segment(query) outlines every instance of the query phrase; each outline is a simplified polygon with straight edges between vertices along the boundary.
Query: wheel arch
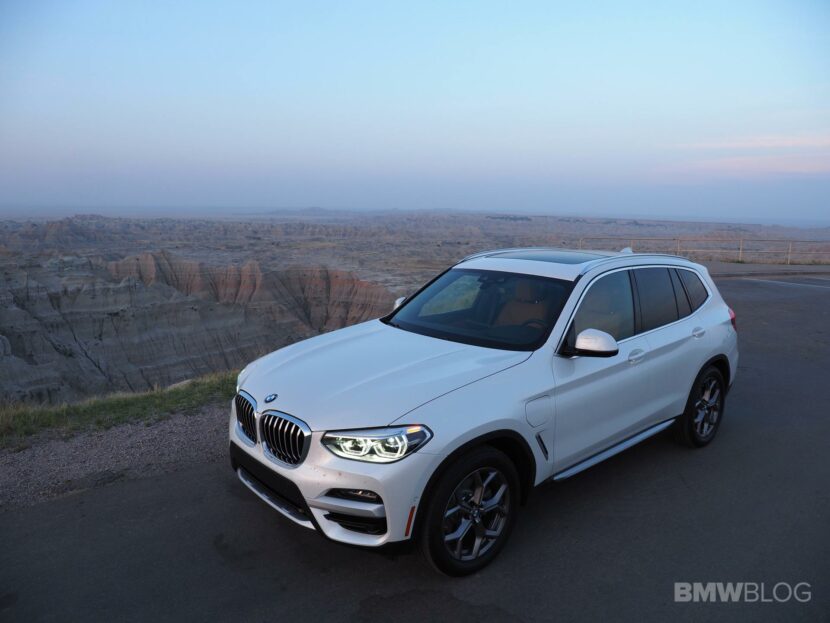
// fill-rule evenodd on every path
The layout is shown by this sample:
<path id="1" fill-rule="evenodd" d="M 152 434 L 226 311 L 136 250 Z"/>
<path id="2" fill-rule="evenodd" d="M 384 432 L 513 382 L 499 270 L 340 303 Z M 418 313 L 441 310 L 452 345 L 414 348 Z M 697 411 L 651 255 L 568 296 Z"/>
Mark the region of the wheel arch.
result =
<path id="1" fill-rule="evenodd" d="M 723 377 L 726 387 L 726 391 L 727 393 L 731 385 L 731 375 L 732 377 L 730 363 L 726 355 L 722 354 L 719 354 L 708 360 L 700 369 L 699 374 L 708 367 L 713 366 L 717 368 Z"/>
<path id="2" fill-rule="evenodd" d="M 528 443 L 522 435 L 514 430 L 503 429 L 492 431 L 468 441 L 461 445 L 444 458 L 428 479 L 418 503 L 414 526 L 410 536 L 411 540 L 415 540 L 422 527 L 422 523 L 425 519 L 424 507 L 430 498 L 439 479 L 446 469 L 459 458 L 475 448 L 488 445 L 506 454 L 514 464 L 519 474 L 520 486 L 520 502 L 525 504 L 535 483 L 536 473 L 536 460 Z"/>

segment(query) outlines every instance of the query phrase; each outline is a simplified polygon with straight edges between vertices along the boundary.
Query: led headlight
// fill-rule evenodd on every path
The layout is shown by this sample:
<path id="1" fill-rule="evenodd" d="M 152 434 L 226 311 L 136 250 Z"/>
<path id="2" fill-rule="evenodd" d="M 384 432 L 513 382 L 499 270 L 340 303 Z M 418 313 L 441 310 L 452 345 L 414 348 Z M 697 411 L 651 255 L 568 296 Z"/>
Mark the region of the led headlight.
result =
<path id="1" fill-rule="evenodd" d="M 410 454 L 425 444 L 432 436 L 431 432 L 426 426 L 415 425 L 399 427 L 361 430 L 326 432 L 322 439 L 323 445 L 335 454 L 344 458 L 368 462 L 387 463 L 396 461 Z"/>

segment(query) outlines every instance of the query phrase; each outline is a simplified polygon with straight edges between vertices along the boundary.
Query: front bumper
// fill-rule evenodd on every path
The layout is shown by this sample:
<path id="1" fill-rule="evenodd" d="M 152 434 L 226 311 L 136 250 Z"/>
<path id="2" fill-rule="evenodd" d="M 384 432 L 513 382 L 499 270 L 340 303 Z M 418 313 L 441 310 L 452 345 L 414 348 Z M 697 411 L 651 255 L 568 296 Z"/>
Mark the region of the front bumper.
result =
<path id="1" fill-rule="evenodd" d="M 375 547 L 408 539 L 411 534 L 418 502 L 439 457 L 420 450 L 395 463 L 375 464 L 344 459 L 331 453 L 321 444 L 322 432 L 313 432 L 308 456 L 298 466 L 288 466 L 276 461 L 263 448 L 260 442 L 252 443 L 239 428 L 233 406 L 229 426 L 231 464 L 240 480 L 260 498 L 290 520 L 305 527 L 318 530 L 328 538 L 353 545 Z M 331 495 L 334 489 L 371 490 L 381 497 L 380 504 L 346 499 Z"/>

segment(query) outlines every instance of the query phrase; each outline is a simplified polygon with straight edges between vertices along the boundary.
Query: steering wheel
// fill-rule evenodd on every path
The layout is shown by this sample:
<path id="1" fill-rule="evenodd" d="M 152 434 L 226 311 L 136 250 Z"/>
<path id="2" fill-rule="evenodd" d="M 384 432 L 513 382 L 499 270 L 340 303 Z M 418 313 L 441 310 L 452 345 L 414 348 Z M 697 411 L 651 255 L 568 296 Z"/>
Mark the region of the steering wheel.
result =
<path id="1" fill-rule="evenodd" d="M 538 328 L 543 329 L 547 326 L 544 320 L 538 319 L 530 319 L 519 325 L 522 327 L 530 327 L 534 325 Z"/>

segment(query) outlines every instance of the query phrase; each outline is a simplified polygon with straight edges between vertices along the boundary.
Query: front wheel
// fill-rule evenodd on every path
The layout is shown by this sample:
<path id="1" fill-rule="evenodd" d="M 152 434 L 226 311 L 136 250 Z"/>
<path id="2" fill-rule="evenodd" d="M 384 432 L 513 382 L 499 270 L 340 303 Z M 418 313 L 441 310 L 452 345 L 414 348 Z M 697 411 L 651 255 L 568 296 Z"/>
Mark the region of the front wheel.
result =
<path id="1" fill-rule="evenodd" d="M 694 383 L 683 415 L 678 418 L 675 425 L 676 436 L 680 442 L 691 447 L 702 447 L 708 444 L 714 439 L 722 420 L 725 404 L 725 385 L 723 375 L 716 367 L 710 366 L 701 371 Z"/>
<path id="2" fill-rule="evenodd" d="M 495 558 L 507 540 L 515 522 L 519 498 L 519 478 L 516 468 L 506 455 L 495 448 L 483 446 L 462 457 L 442 474 L 427 504 L 420 544 L 426 559 L 438 570 L 449 575 L 458 576 L 471 574 L 483 568 Z"/>

